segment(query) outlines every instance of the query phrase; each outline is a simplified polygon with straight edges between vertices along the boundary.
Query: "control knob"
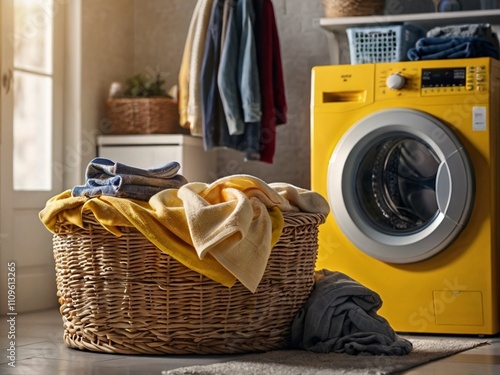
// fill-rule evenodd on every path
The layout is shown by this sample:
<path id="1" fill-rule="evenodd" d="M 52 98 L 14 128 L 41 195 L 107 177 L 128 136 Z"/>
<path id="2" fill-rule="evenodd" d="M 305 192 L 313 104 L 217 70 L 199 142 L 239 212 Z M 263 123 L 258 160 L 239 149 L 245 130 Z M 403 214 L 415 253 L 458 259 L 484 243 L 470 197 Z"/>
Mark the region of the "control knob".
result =
<path id="1" fill-rule="evenodd" d="M 394 73 L 396 74 L 392 74 L 387 78 L 386 83 L 387 87 L 392 90 L 399 90 L 405 86 L 406 80 L 404 76 L 398 73 Z"/>

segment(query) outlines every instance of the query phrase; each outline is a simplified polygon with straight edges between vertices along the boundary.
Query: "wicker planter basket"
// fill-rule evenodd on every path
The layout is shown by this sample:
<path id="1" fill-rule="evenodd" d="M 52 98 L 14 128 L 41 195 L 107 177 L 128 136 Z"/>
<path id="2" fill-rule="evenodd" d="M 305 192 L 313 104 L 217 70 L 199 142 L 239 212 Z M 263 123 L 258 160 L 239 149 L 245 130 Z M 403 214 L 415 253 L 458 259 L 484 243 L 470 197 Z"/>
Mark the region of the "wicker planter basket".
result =
<path id="1" fill-rule="evenodd" d="M 362 16 L 379 15 L 384 14 L 385 0 L 323 0 L 325 16 L 329 18 Z"/>
<path id="2" fill-rule="evenodd" d="M 154 97 L 150 98 L 121 98 L 109 99 L 105 101 L 107 116 L 110 121 L 109 127 L 103 129 L 106 134 L 168 134 L 177 133 L 180 128 L 179 123 L 179 116 L 178 103 L 173 99 L 165 97 Z"/>
<path id="3" fill-rule="evenodd" d="M 69 347 L 99 352 L 130 354 L 213 354 L 255 352 L 286 348 L 289 346 L 291 325 L 296 313 L 308 299 L 314 283 L 314 270 L 317 252 L 318 225 L 324 221 L 322 214 L 284 213 L 285 225 L 279 241 L 273 249 L 263 278 L 256 293 L 252 294 L 238 282 L 232 288 L 227 288 L 187 268 L 157 248 L 134 228 L 123 228 L 124 236 L 116 237 L 108 232 L 89 213 L 84 215 L 85 230 L 67 223 L 59 224 L 53 239 L 58 294 L 64 329 L 64 339 Z"/>

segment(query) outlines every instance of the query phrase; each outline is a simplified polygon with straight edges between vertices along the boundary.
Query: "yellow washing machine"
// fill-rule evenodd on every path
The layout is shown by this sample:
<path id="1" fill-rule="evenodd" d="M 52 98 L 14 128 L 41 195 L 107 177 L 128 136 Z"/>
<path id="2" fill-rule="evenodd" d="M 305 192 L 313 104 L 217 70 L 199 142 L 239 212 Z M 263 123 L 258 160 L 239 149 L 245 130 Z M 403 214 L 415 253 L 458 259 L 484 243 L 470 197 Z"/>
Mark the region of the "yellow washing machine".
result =
<path id="1" fill-rule="evenodd" d="M 380 294 L 384 303 L 380 312 L 396 331 L 412 333 L 494 334 L 499 332 L 500 267 L 499 246 L 500 179 L 499 162 L 500 138 L 500 62 L 489 58 L 327 66 L 315 67 L 312 72 L 311 145 L 312 189 L 328 198 L 332 213 L 320 229 L 317 268 L 341 271 Z"/>

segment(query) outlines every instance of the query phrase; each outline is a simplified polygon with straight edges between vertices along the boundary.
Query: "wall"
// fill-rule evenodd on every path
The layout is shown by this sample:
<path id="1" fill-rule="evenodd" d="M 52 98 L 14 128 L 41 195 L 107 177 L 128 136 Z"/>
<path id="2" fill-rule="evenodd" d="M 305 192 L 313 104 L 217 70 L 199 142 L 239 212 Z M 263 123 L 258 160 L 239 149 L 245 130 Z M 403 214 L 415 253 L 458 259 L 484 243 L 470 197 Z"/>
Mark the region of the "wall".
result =
<path id="1" fill-rule="evenodd" d="M 92 149 L 84 146 L 91 141 L 92 131 L 99 132 L 106 123 L 103 101 L 107 95 L 110 82 L 123 79 L 131 74 L 140 72 L 152 74 L 159 72 L 166 78 L 166 86 L 170 87 L 176 83 L 186 35 L 196 0 L 82 0 L 82 88 L 83 166 L 90 160 Z M 309 121 L 310 115 L 310 71 L 313 66 L 328 64 L 329 60 L 326 37 L 321 30 L 313 26 L 313 19 L 323 17 L 322 0 L 273 0 L 281 43 L 281 49 L 284 67 L 286 94 L 288 105 L 288 124 L 278 127 L 275 160 L 273 164 L 258 162 L 244 162 L 242 154 L 231 150 L 218 150 L 217 176 L 239 173 L 252 174 L 268 182 L 285 181 L 307 189 L 310 185 L 309 155 L 310 151 Z M 407 0 L 386 0 L 386 14 L 397 14 L 419 12 L 433 12 L 433 0 L 420 1 Z M 464 0 L 464 9 L 478 9 L 479 1 Z"/>
<path id="2" fill-rule="evenodd" d="M 148 73 L 160 73 L 165 79 L 167 88 L 176 84 L 186 36 L 191 18 L 196 2 L 195 0 L 135 0 L 135 32 L 133 43 L 135 49 L 134 64 L 134 71 Z"/>
<path id="3" fill-rule="evenodd" d="M 434 12 L 434 4 L 433 0 L 386 0 L 386 14 L 398 14 L 417 13 Z M 469 10 L 480 9 L 480 0 L 460 0 L 462 5 L 462 10 Z"/>
<path id="4" fill-rule="evenodd" d="M 104 101 L 108 94 L 110 82 L 123 79 L 133 73 L 134 46 L 131 42 L 134 34 L 134 0 L 69 0 L 68 14 L 67 69 L 67 74 L 72 75 L 66 79 L 71 89 L 79 92 L 69 91 L 67 101 L 71 107 L 66 117 L 68 131 L 65 153 L 67 177 L 65 183 L 67 188 L 84 183 L 84 174 L 86 166 L 96 153 L 95 145 L 96 135 L 101 134 L 103 129 L 107 126 L 104 111 Z M 78 143 L 80 146 L 70 146 Z M 79 132 L 72 129 L 79 128 Z M 73 75 L 78 74 L 79 78 Z"/>
<path id="5" fill-rule="evenodd" d="M 281 44 L 288 109 L 288 124 L 278 127 L 276 151 L 274 163 L 270 164 L 259 162 L 245 162 L 242 153 L 230 150 L 217 150 L 218 157 L 217 170 L 218 176 L 240 173 L 252 174 L 268 182 L 283 181 L 307 188 L 310 184 L 309 154 L 310 150 L 309 139 L 310 71 L 312 66 L 329 62 L 326 40 L 321 31 L 313 27 L 313 19 L 323 16 L 322 1 L 284 0 L 273 0 Z M 134 70 L 145 72 L 160 72 L 166 77 L 167 87 L 177 83 L 177 77 L 190 20 L 196 1 L 135 0 L 135 32 L 134 41 L 135 51 Z"/>

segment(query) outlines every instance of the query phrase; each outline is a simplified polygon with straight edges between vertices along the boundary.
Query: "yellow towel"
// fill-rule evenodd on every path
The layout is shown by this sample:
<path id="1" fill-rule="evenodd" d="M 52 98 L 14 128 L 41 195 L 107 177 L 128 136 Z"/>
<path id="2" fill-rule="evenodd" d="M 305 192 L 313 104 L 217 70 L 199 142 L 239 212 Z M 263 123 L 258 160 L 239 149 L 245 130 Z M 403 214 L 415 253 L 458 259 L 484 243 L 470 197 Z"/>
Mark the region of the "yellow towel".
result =
<path id="1" fill-rule="evenodd" d="M 236 279 L 254 293 L 262 277 L 272 248 L 279 239 L 283 226 L 282 211 L 298 211 L 328 213 L 328 203 L 318 194 L 282 183 L 275 189 L 256 177 L 245 175 L 236 175 L 220 179 L 211 184 L 189 183 L 178 189 L 167 189 L 155 195 L 147 202 L 102 195 L 94 198 L 71 197 L 70 189 L 49 200 L 40 214 L 40 219 L 50 231 L 54 232 L 57 222 L 69 222 L 82 227 L 82 212 L 90 210 L 103 227 L 117 236 L 121 235 L 120 226 L 134 226 L 160 249 L 188 267 L 226 286 L 232 286 Z"/>
<path id="2" fill-rule="evenodd" d="M 232 286 L 237 279 L 209 254 L 205 259 L 200 260 L 193 248 L 182 207 L 168 206 L 161 206 L 173 198 L 176 198 L 177 189 L 169 189 L 153 196 L 150 202 L 145 202 L 107 196 L 102 196 L 93 198 L 77 197 L 71 197 L 71 191 L 69 190 L 58 195 L 47 202 L 46 206 L 40 213 L 40 219 L 51 233 L 55 231 L 56 222 L 69 222 L 82 228 L 82 212 L 91 211 L 104 228 L 117 236 L 122 236 L 119 226 L 136 227 L 140 232 L 160 249 L 189 268 L 194 270 L 226 286 Z"/>
<path id="3" fill-rule="evenodd" d="M 295 209 L 299 211 L 313 213 L 319 213 L 327 217 L 330 211 L 329 204 L 323 196 L 315 192 L 286 183 L 280 182 L 275 182 L 268 185 L 283 198 Z"/>
<path id="4" fill-rule="evenodd" d="M 211 254 L 248 289 L 254 293 L 262 277 L 272 248 L 279 239 L 283 225 L 282 209 L 288 210 L 291 208 L 281 196 L 260 179 L 246 175 L 235 175 L 220 179 L 209 185 L 202 183 L 192 183 L 179 188 L 178 197 L 183 201 L 187 220 L 194 246 L 201 259 L 207 254 Z"/>

